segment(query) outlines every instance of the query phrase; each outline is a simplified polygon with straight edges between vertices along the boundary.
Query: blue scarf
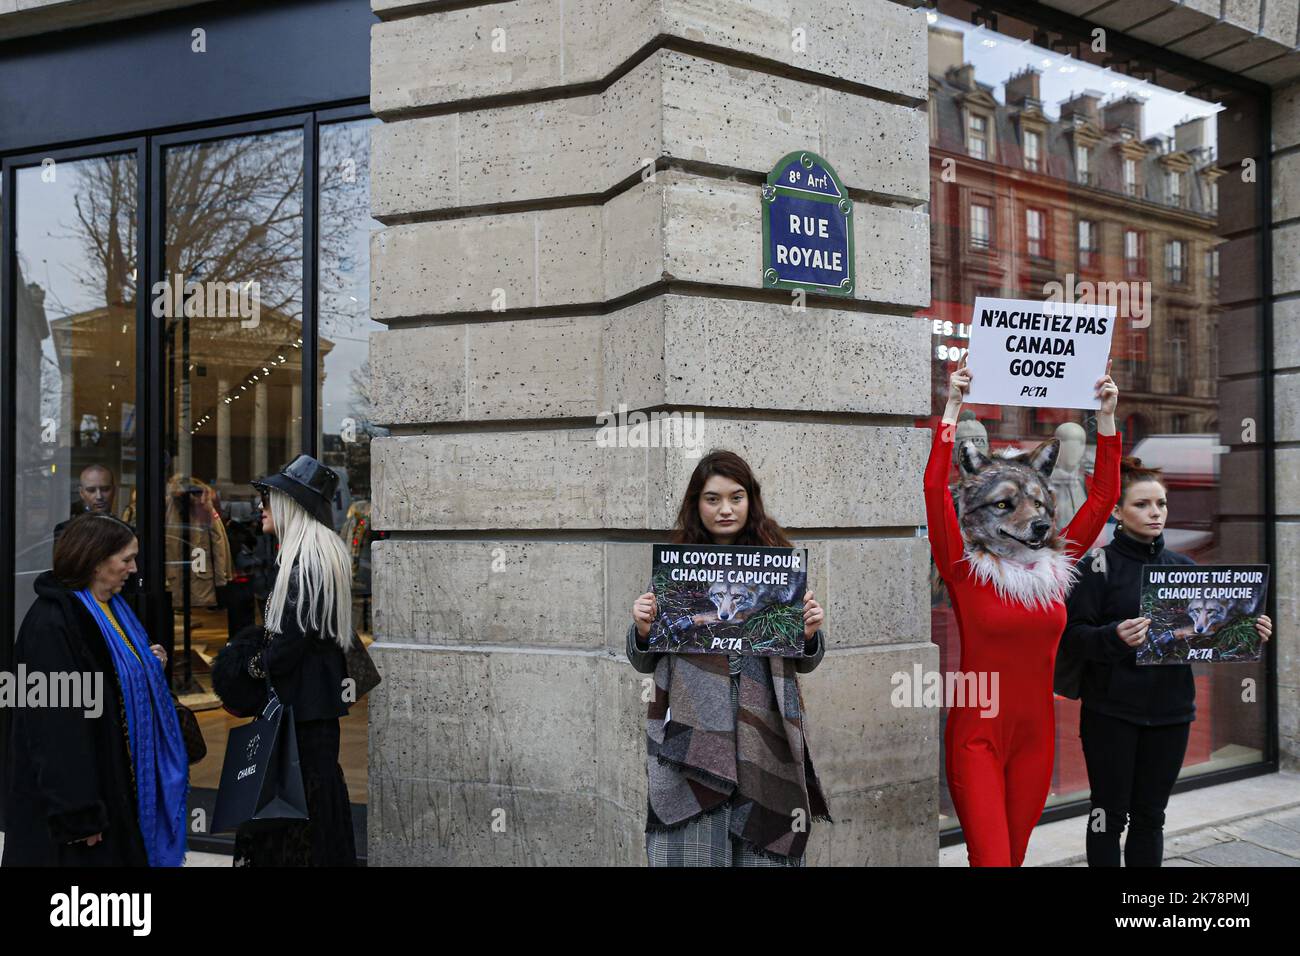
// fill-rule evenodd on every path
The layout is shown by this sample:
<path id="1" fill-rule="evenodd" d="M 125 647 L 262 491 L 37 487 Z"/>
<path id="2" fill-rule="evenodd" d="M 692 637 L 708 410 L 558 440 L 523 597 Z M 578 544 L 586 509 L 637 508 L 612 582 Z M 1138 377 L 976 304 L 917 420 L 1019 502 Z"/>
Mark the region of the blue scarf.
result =
<path id="1" fill-rule="evenodd" d="M 139 655 L 128 648 L 88 588 L 75 593 L 95 619 L 109 649 L 122 693 L 136 783 L 138 820 L 150 867 L 181 866 L 187 849 L 185 823 L 189 785 L 187 755 L 163 666 L 149 649 L 148 635 L 130 608 L 118 594 L 109 600 L 115 619 L 127 633 Z"/>

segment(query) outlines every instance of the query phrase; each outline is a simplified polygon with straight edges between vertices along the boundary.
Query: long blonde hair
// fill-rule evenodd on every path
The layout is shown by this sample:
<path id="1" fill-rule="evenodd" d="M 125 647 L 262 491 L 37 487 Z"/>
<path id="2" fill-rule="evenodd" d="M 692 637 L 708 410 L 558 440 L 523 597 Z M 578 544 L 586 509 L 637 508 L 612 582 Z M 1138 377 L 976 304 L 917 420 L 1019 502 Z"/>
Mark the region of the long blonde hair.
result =
<path id="1" fill-rule="evenodd" d="M 271 633 L 281 633 L 281 623 L 292 576 L 296 565 L 297 605 L 296 614 L 298 626 L 304 630 L 318 629 L 324 638 L 335 640 L 345 652 L 352 644 L 351 558 L 342 539 L 286 494 L 274 488 L 269 488 L 271 514 L 280 546 L 276 560 L 278 569 L 265 625 Z"/>

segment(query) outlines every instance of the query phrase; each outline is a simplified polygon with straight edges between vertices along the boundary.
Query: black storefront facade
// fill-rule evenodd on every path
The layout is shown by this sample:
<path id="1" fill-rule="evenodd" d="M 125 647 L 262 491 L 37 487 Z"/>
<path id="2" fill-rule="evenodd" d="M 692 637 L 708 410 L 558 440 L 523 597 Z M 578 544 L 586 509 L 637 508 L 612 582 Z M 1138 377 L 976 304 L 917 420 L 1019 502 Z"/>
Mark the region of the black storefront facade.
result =
<path id="1" fill-rule="evenodd" d="M 172 636 L 174 686 L 203 719 L 210 755 L 195 775 L 193 807 L 210 813 L 228 718 L 214 705 L 205 668 L 227 635 L 256 618 L 265 586 L 266 545 L 247 532 L 256 498 L 247 481 L 306 451 L 345 473 L 335 524 L 353 548 L 357 621 L 370 636 L 369 440 L 388 433 L 368 415 L 368 335 L 385 327 L 370 319 L 370 168 L 372 13 L 367 0 L 309 2 L 203 4 L 0 42 L 0 290 L 0 670 L 10 669 L 12 636 L 29 601 L 32 577 L 48 563 L 53 525 L 76 512 L 82 475 L 113 475 L 116 513 L 137 525 L 144 555 L 139 600 L 151 632 Z M 1147 284 L 1151 326 L 1115 339 L 1116 378 L 1125 397 L 1125 449 L 1176 474 L 1171 503 L 1182 549 L 1206 563 L 1278 563 L 1275 502 L 1271 194 L 1266 170 L 1248 184 L 1239 176 L 1243 160 L 1269 156 L 1271 92 L 1268 86 L 1111 30 L 1105 55 L 1087 54 L 1093 24 L 1040 4 L 929 4 L 930 307 L 914 312 L 929 334 L 932 416 L 912 423 L 927 428 L 941 411 L 947 373 L 964 348 L 963 313 L 979 294 L 1031 298 L 1065 272 L 1085 281 L 1118 276 Z M 1197 687 L 1206 717 L 1178 785 L 1182 790 L 1276 771 L 1280 767 L 1277 647 L 1249 674 L 1257 693 L 1248 709 L 1206 671 Z M 1094 445 L 1095 424 L 1085 415 L 977 408 L 976 425 L 993 448 L 1044 440 L 1075 424 Z M 1057 700 L 1057 771 L 1045 821 L 1087 811 L 1075 704 Z M 364 849 L 370 739 L 363 705 L 345 725 L 343 761 Z M 943 670 L 956 670 L 959 648 L 947 595 L 931 576 L 930 628 Z M 1104 73 L 1105 91 L 1055 93 L 1053 55 Z M 192 281 L 226 313 L 184 315 L 162 300 Z M 937 829 L 944 845 L 962 838 L 940 774 Z M 475 103 L 481 109 L 545 99 L 542 90 Z M 220 851 L 230 843 L 198 827 L 190 845 Z M 435 15 L 429 3 L 399 16 Z"/>
<path id="2" fill-rule="evenodd" d="M 136 600 L 151 634 L 173 635 L 172 686 L 199 714 L 210 756 L 195 767 L 191 805 L 192 846 L 219 849 L 230 841 L 201 832 L 213 803 L 227 719 L 212 696 L 206 667 L 224 639 L 255 619 L 266 585 L 268 543 L 251 535 L 254 497 L 246 482 L 303 452 L 331 461 L 349 477 L 336 503 L 336 526 L 354 541 L 354 587 L 364 592 L 369 539 L 364 504 L 367 424 L 352 420 L 322 436 L 322 419 L 332 415 L 323 379 L 347 380 L 364 359 L 330 370 L 329 352 L 364 337 L 365 244 L 368 240 L 369 8 L 366 2 L 216 3 L 8 41 L 0 50 L 6 97 L 0 131 L 4 184 L 4 384 L 0 538 L 4 541 L 0 667 L 11 671 L 12 638 L 31 599 L 31 581 L 52 550 L 51 516 L 76 514 L 82 474 L 99 481 L 108 467 L 115 489 L 113 512 L 136 525 L 144 555 Z M 361 848 L 365 848 L 365 714 L 347 719 L 353 765 L 347 768 Z M 44 195 L 69 179 L 81 206 Z M 188 316 L 184 308 L 187 281 L 202 290 Z M 368 599 L 361 600 L 358 628 L 369 629 Z M 339 446 L 342 431 L 364 442 Z M 355 335 L 329 333 L 330 323 Z"/>

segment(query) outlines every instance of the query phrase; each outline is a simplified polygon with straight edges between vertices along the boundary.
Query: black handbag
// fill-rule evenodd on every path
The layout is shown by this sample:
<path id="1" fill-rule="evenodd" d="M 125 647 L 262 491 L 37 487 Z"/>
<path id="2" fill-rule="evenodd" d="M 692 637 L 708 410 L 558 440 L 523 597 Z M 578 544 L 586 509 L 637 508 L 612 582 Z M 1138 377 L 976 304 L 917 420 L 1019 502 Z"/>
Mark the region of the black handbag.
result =
<path id="1" fill-rule="evenodd" d="M 235 728 L 230 732 L 213 816 L 212 833 L 232 831 L 249 820 L 293 819 L 306 820 L 308 816 L 292 707 L 281 702 L 268 682 L 268 700 L 262 713 L 248 724 Z"/>
<path id="2" fill-rule="evenodd" d="M 382 678 L 374 662 L 360 637 L 354 631 L 351 645 L 346 655 L 348 675 L 353 682 L 358 702 L 381 682 Z"/>
<path id="3" fill-rule="evenodd" d="M 180 702 L 178 697 L 173 692 L 172 696 L 184 745 L 186 749 L 188 763 L 192 765 L 204 759 L 207 753 L 207 745 L 197 718 L 194 712 L 188 707 Z"/>

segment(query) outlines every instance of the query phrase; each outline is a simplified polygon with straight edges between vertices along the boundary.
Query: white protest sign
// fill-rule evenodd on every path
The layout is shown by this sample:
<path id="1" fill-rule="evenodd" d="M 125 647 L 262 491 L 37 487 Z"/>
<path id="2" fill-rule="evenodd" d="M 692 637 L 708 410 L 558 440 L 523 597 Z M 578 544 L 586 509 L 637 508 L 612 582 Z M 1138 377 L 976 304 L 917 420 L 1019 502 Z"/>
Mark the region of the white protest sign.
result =
<path id="1" fill-rule="evenodd" d="M 1116 316 L 1115 305 L 977 297 L 971 321 L 968 360 L 972 383 L 966 399 L 969 403 L 1038 407 L 1096 409 L 1101 406 L 1095 395 L 1095 382 L 1105 374 Z"/>

